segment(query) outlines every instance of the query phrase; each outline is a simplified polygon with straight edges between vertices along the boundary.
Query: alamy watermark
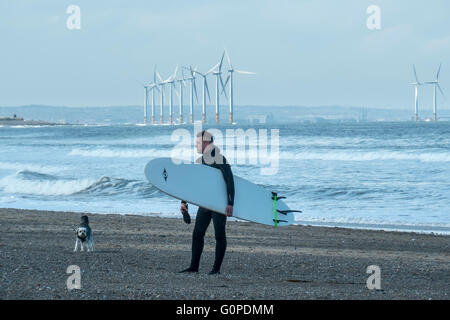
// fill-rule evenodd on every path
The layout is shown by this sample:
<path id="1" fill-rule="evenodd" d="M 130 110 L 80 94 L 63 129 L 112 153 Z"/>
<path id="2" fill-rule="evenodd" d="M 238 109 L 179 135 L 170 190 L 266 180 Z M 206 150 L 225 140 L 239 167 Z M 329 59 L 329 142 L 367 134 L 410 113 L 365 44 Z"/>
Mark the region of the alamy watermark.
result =
<path id="1" fill-rule="evenodd" d="M 77 30 L 81 29 L 81 11 L 79 6 L 75 5 L 71 5 L 67 7 L 66 12 L 66 13 L 71 15 L 66 19 L 66 25 L 67 29 L 72 30 Z"/>
<path id="2" fill-rule="evenodd" d="M 79 266 L 75 265 L 69 265 L 65 273 L 70 274 L 66 282 L 67 288 L 69 290 L 77 289 L 81 289 L 81 271 Z"/>
<path id="3" fill-rule="evenodd" d="M 261 129 L 249 128 L 245 130 L 241 128 L 224 129 L 225 131 L 215 128 L 211 128 L 206 130 L 214 136 L 214 145 L 222 151 L 229 164 L 247 164 L 261 166 L 260 171 L 262 175 L 274 175 L 278 173 L 280 156 L 279 147 L 279 129 Z M 180 128 L 173 131 L 170 140 L 177 143 L 171 152 L 172 161 L 177 164 L 184 163 L 190 163 L 197 153 L 195 145 L 197 134 L 203 131 L 202 124 L 199 120 L 194 123 L 194 135 L 187 129 Z"/>
<path id="4" fill-rule="evenodd" d="M 367 288 L 370 290 L 380 290 L 381 288 L 381 270 L 379 266 L 375 265 L 371 265 L 367 267 L 366 272 L 368 274 L 370 274 L 366 282 Z"/>
<path id="5" fill-rule="evenodd" d="M 367 8 L 366 12 L 369 16 L 366 21 L 366 25 L 369 30 L 381 30 L 381 9 L 379 6 L 375 5 L 371 5 Z"/>

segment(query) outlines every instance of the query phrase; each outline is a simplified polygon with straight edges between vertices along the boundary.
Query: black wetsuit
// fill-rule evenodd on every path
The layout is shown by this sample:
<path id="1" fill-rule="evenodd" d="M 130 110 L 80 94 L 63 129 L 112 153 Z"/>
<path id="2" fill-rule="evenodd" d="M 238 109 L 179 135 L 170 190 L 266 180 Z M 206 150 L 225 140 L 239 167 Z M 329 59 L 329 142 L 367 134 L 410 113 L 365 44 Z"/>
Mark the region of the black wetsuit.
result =
<path id="1" fill-rule="evenodd" d="M 192 255 L 191 264 L 187 271 L 198 271 L 200 260 L 204 245 L 204 236 L 212 218 L 214 226 L 216 243 L 215 258 L 212 272 L 219 271 L 224 257 L 227 245 L 226 234 L 226 222 L 227 216 L 201 207 L 198 208 L 195 225 L 193 233 L 192 248 Z M 230 165 L 227 162 L 225 158 L 215 146 L 210 155 L 216 160 L 211 163 L 211 160 L 205 161 L 204 156 L 200 157 L 196 162 L 216 168 L 221 171 L 226 184 L 227 192 L 228 205 L 234 206 L 234 180 Z"/>

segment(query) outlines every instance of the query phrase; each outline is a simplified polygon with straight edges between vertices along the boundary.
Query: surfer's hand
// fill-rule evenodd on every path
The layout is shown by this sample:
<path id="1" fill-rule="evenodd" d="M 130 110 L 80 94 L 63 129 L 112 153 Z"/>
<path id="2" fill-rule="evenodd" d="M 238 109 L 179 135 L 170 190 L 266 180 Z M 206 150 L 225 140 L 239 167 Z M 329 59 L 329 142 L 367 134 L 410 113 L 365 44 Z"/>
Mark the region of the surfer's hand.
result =
<path id="1" fill-rule="evenodd" d="M 233 206 L 229 205 L 227 205 L 226 210 L 225 209 L 227 217 L 232 217 L 233 213 Z"/>
<path id="2" fill-rule="evenodd" d="M 185 203 L 181 203 L 180 210 L 180 212 L 185 211 L 187 211 L 187 208 Z"/>

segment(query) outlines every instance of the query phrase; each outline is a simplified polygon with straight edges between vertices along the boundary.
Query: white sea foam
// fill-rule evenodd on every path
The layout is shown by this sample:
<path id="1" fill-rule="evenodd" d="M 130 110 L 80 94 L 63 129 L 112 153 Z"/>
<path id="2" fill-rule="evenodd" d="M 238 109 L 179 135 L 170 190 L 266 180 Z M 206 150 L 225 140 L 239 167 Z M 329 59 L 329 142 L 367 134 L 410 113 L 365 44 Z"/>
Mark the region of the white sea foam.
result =
<path id="1" fill-rule="evenodd" d="M 414 232 L 429 233 L 450 234 L 450 223 L 432 223 L 421 221 L 409 222 L 397 220 L 387 221 L 374 218 L 352 217 L 353 218 L 345 217 L 337 217 L 333 218 L 327 217 L 319 217 L 295 215 L 295 224 L 334 227 L 341 227 L 362 229 L 385 230 L 397 231 Z"/>
<path id="2" fill-rule="evenodd" d="M 70 151 L 69 155 L 74 156 L 94 157 L 105 158 L 146 158 L 167 157 L 171 156 L 171 149 L 164 150 L 152 149 L 115 149 L 103 148 L 85 149 L 81 149 L 75 148 Z"/>
<path id="3" fill-rule="evenodd" d="M 0 187 L 3 193 L 14 194 L 47 195 L 45 196 L 62 195 L 69 195 L 84 190 L 93 184 L 97 180 L 89 179 L 67 180 L 26 180 L 18 178 L 16 175 L 12 175 L 0 179 Z"/>
<path id="4" fill-rule="evenodd" d="M 280 159 L 303 160 L 314 160 L 337 161 L 362 161 L 385 160 L 415 160 L 425 162 L 450 162 L 450 153 L 446 152 L 442 152 L 430 153 L 431 152 L 420 153 L 389 151 L 384 151 L 365 152 L 355 151 L 342 151 L 318 152 L 280 152 Z"/>
<path id="5" fill-rule="evenodd" d="M 58 173 L 62 171 L 70 169 L 69 167 L 65 166 L 58 166 L 42 165 L 30 163 L 10 162 L 0 162 L 0 170 L 26 171 L 31 171 L 44 173 L 51 174 Z"/>
<path id="6" fill-rule="evenodd" d="M 356 151 L 346 150 L 344 151 L 314 152 L 307 152 L 301 151 L 297 152 L 291 151 L 279 151 L 279 158 L 287 160 L 312 160 L 335 161 L 365 161 L 386 160 L 409 161 L 434 162 L 450 162 L 450 152 L 427 152 L 423 153 L 391 151 L 386 150 L 374 151 Z M 98 148 L 84 149 L 76 148 L 71 150 L 69 155 L 76 156 L 107 158 L 144 158 L 171 157 L 187 159 L 193 154 L 195 155 L 193 148 L 187 147 L 176 147 L 164 149 L 137 149 L 119 148 L 115 149 L 107 148 Z M 231 164 L 248 162 L 253 163 L 257 160 L 261 163 L 265 163 L 275 156 L 269 148 L 267 156 L 261 157 L 258 149 L 254 148 L 243 150 L 238 148 L 234 150 L 234 158 L 226 156 L 231 153 L 226 149 L 222 151 Z"/>

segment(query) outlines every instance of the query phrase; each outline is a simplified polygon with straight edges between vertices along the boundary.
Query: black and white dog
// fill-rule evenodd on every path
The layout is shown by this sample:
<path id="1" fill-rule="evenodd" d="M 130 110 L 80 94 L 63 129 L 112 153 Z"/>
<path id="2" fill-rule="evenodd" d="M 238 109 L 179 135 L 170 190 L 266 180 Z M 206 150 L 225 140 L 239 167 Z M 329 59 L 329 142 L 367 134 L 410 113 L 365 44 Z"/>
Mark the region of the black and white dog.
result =
<path id="1" fill-rule="evenodd" d="M 94 241 L 92 231 L 89 225 L 89 221 L 87 216 L 82 216 L 80 225 L 76 230 L 76 241 L 74 251 L 76 253 L 77 249 L 79 243 L 81 248 L 80 251 L 84 251 L 84 244 L 86 244 L 88 253 L 89 251 L 94 251 Z"/>

